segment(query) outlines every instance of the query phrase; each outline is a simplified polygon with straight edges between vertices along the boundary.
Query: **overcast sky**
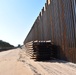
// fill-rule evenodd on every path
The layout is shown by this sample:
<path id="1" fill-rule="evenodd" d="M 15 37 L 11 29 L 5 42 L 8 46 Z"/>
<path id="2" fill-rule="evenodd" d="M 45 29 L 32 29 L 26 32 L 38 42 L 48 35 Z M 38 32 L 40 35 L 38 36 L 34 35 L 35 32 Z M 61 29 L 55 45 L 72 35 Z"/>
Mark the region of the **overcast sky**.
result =
<path id="1" fill-rule="evenodd" d="M 3 40 L 10 43 L 11 44 L 17 46 L 19 44 L 23 44 L 23 42 L 25 38 L 30 30 L 30 29 L 32 26 L 35 20 L 39 14 L 42 8 L 45 4 L 46 0 L 0 0 L 0 40 Z"/>

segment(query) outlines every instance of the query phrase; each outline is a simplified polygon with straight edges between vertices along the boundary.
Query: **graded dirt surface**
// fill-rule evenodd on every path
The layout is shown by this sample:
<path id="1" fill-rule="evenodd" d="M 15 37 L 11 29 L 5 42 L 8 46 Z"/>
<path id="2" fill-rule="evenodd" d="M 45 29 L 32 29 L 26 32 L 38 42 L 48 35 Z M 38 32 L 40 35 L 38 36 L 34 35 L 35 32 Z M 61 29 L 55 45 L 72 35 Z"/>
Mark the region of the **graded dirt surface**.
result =
<path id="1" fill-rule="evenodd" d="M 0 75 L 76 75 L 76 64 L 69 62 L 62 61 L 58 60 L 42 61 L 38 62 L 40 61 L 34 61 L 34 60 L 29 58 L 29 57 L 26 53 L 24 49 L 21 49 L 17 48 L 19 49 L 7 50 L 9 51 L 0 52 Z"/>

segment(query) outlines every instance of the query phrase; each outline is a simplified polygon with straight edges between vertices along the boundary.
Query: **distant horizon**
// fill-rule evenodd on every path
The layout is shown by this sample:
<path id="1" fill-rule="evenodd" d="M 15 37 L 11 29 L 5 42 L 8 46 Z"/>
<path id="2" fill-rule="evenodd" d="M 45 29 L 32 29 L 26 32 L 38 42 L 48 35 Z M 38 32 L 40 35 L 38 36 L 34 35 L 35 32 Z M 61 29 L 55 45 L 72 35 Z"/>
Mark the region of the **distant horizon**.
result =
<path id="1" fill-rule="evenodd" d="M 12 45 L 17 46 L 19 44 L 23 45 L 23 43 L 27 35 L 36 19 L 40 12 L 42 8 L 42 6 L 43 8 L 46 2 L 46 0 L 36 0 L 38 1 L 34 0 L 36 1 L 24 0 L 0 0 L 0 40 L 6 41 L 7 42 L 11 44 Z"/>

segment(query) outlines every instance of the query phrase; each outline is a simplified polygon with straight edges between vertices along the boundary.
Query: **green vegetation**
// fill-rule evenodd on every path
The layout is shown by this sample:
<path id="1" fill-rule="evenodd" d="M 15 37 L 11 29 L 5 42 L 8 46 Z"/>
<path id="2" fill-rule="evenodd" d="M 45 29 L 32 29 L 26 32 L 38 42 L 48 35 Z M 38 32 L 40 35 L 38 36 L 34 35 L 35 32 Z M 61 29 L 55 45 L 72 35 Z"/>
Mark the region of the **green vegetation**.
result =
<path id="1" fill-rule="evenodd" d="M 15 48 L 14 47 L 14 46 L 4 41 L 0 40 L 0 51 L 4 49 L 4 50 L 9 49 Z"/>

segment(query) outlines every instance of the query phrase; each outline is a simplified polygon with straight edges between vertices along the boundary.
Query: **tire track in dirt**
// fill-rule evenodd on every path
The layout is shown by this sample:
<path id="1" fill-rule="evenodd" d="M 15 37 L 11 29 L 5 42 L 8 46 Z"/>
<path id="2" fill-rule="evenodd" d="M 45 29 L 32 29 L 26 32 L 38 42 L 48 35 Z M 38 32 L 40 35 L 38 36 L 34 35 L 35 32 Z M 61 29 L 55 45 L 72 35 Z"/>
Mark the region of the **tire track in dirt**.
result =
<path id="1" fill-rule="evenodd" d="M 54 60 L 53 62 L 49 61 L 46 61 L 42 62 L 44 61 L 37 62 L 39 61 L 34 61 L 34 60 L 29 58 L 26 53 L 25 51 L 21 53 L 21 57 L 20 58 L 22 62 L 23 62 L 26 67 L 27 65 L 29 69 L 30 67 L 31 71 L 32 69 L 33 75 L 76 75 L 76 64 L 68 62 L 65 62 L 61 60 Z"/>

